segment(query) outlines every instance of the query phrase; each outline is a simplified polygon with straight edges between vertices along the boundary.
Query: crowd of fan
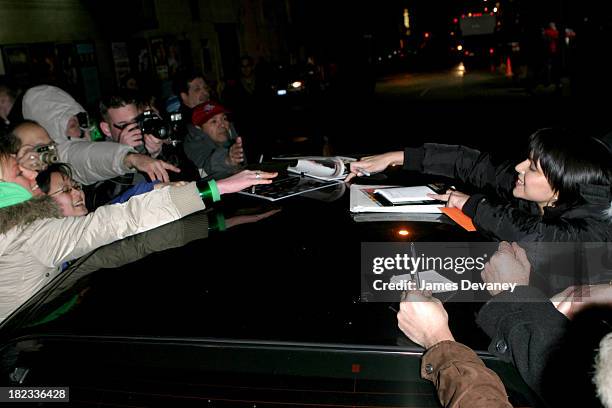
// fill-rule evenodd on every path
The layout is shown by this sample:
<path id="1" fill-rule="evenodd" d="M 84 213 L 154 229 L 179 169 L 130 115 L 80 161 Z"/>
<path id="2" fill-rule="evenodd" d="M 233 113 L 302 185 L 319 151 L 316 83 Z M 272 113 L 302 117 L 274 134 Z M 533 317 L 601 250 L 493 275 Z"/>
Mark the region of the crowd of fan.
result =
<path id="1" fill-rule="evenodd" d="M 166 104 L 170 112 L 156 106 L 154 99 L 129 90 L 117 91 L 100 99 L 97 112 L 87 112 L 72 96 L 56 86 L 36 85 L 19 95 L 10 86 L 0 85 L 0 268 L 0 320 L 5 318 L 65 268 L 66 263 L 110 242 L 151 229 L 200 210 L 227 193 L 239 191 L 252 185 L 272 182 L 275 173 L 244 170 L 245 152 L 242 140 L 229 120 L 227 108 L 211 98 L 211 91 L 203 75 L 182 73 L 174 81 L 175 99 Z M 503 360 L 513 363 L 532 390 L 549 406 L 590 406 L 598 401 L 612 408 L 612 335 L 606 321 L 612 301 L 612 282 L 569 287 L 552 297 L 531 285 L 532 266 L 520 245 L 502 242 L 481 275 L 484 282 L 506 282 L 521 285 L 515 292 L 492 292 L 493 297 L 478 313 L 477 322 L 492 340 L 489 350 Z M 426 292 L 407 293 L 398 313 L 399 327 L 409 338 L 426 349 L 420 375 L 434 383 L 444 406 L 494 407 L 510 405 L 502 382 L 470 348 L 456 342 L 448 326 L 448 317 L 440 301 Z M 353 166 L 354 172 L 380 170 L 391 164 L 405 164 L 404 153 L 363 159 Z M 470 207 L 474 217 L 491 206 L 482 196 L 463 196 L 451 191 L 444 200 Z M 583 224 L 597 240 L 608 241 L 611 223 L 597 206 L 597 222 Z M 539 212 L 534 230 L 542 231 L 543 239 L 576 232 L 565 226 L 551 229 L 552 222 L 543 221 Z M 517 210 L 509 208 L 508 234 L 525 233 L 516 227 Z M 428 155 L 440 147 L 427 147 L 422 151 L 409 153 L 421 158 L 420 169 L 426 168 Z M 582 336 L 584 324 L 590 324 L 588 333 L 602 341 L 598 351 Z M 500 217 L 494 217 L 492 230 L 499 238 L 520 241 L 522 237 L 500 236 Z M 573 389 L 572 398 L 558 392 L 564 385 Z M 603 201 L 608 208 L 610 187 L 608 183 Z M 462 152 L 462 161 L 469 155 L 482 164 L 472 152 Z M 543 143 L 547 136 L 541 134 L 534 143 Z M 547 204 L 562 200 L 552 195 Z M 475 218 L 483 229 L 486 223 Z"/>

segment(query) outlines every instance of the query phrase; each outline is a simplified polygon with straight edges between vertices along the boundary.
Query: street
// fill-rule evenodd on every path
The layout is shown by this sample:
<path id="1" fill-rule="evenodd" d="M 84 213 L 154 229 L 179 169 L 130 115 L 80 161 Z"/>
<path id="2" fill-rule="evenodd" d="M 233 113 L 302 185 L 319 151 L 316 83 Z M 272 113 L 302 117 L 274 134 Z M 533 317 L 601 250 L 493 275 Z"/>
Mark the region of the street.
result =
<path id="1" fill-rule="evenodd" d="M 538 86 L 530 93 L 515 80 L 499 72 L 465 70 L 461 64 L 450 70 L 420 73 L 402 73 L 378 79 L 374 95 L 346 91 L 339 95 L 328 96 L 313 109 L 291 117 L 293 134 L 300 134 L 296 129 L 307 129 L 311 132 L 309 136 L 321 141 L 329 139 L 328 151 L 334 154 L 363 154 L 380 152 L 430 142 L 464 144 L 510 156 L 522 155 L 528 136 L 539 128 L 557 126 L 577 129 L 580 137 L 605 133 L 612 127 L 606 119 L 605 105 L 593 100 L 579 100 L 555 91 L 554 87 Z M 310 153 L 319 154 L 317 146 Z"/>

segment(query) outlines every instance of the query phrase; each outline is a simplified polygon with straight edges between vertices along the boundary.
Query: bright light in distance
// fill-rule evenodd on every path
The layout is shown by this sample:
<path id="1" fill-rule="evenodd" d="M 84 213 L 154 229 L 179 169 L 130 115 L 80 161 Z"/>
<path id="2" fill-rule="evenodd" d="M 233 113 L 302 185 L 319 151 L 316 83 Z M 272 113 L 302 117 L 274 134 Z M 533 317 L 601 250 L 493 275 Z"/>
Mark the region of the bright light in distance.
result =
<path id="1" fill-rule="evenodd" d="M 494 7 L 493 10 L 494 13 L 497 13 L 498 9 L 497 7 Z"/>
<path id="2" fill-rule="evenodd" d="M 490 48 L 489 51 L 490 54 L 494 54 L 495 51 L 494 48 Z"/>
<path id="3" fill-rule="evenodd" d="M 282 96 L 282 95 L 286 95 L 287 94 L 287 90 L 282 89 L 277 91 L 277 95 Z"/>
<path id="4" fill-rule="evenodd" d="M 296 82 L 292 82 L 291 85 L 294 89 L 300 88 L 302 86 L 302 82 L 300 81 L 294 81 Z"/>
<path id="5" fill-rule="evenodd" d="M 409 231 L 405 229 L 402 229 L 398 231 L 397 234 L 401 236 L 407 236 L 411 233 Z"/>
<path id="6" fill-rule="evenodd" d="M 466 71 L 464 64 L 461 62 L 455 67 L 454 72 L 455 76 L 459 77 L 463 77 L 465 75 Z"/>
<path id="7" fill-rule="evenodd" d="M 458 51 L 462 51 L 463 50 L 463 46 L 462 45 L 458 45 L 457 48 Z"/>

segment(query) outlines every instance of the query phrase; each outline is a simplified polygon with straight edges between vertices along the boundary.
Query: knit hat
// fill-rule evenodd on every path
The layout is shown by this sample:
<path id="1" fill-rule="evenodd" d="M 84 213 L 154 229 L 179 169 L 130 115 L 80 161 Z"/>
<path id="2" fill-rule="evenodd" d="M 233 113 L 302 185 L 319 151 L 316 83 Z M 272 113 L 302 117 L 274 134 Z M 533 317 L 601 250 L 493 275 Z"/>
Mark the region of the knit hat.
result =
<path id="1" fill-rule="evenodd" d="M 7 182 L 0 182 L 0 208 L 3 208 L 15 205 L 27 201 L 32 198 L 32 194 L 26 189 L 20 185 L 15 183 Z"/>
<path id="2" fill-rule="evenodd" d="M 211 118 L 220 113 L 225 113 L 229 112 L 226 108 L 219 104 L 214 102 L 207 102 L 197 106 L 193 108 L 192 117 L 192 124 L 196 126 L 200 126 L 210 120 Z"/>

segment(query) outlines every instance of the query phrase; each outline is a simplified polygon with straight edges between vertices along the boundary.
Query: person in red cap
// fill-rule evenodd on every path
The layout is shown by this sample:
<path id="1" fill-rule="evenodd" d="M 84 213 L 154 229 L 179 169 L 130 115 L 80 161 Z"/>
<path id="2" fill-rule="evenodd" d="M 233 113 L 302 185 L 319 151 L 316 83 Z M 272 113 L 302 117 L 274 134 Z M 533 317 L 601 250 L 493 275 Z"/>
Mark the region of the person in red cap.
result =
<path id="1" fill-rule="evenodd" d="M 199 168 L 201 176 L 207 175 L 218 179 L 227 177 L 239 171 L 244 161 L 244 151 L 241 137 L 233 138 L 234 130 L 226 115 L 228 110 L 216 102 L 209 101 L 195 107 L 192 112 L 192 124 L 198 132 L 189 132 L 184 143 L 185 154 Z"/>

